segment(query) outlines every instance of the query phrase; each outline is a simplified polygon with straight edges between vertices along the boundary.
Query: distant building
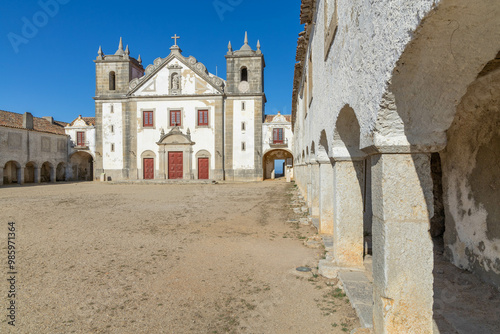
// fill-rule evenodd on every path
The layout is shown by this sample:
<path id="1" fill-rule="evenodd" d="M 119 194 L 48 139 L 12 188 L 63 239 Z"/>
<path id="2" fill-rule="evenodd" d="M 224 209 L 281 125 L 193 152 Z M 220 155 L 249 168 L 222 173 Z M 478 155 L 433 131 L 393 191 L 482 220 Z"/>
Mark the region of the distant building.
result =
<path id="1" fill-rule="evenodd" d="M 54 121 L 52 117 L 39 118 L 33 117 L 31 113 L 20 114 L 6 111 L 0 111 L 0 185 L 16 183 L 18 184 L 63 181 L 69 177 L 68 160 L 69 142 L 64 128 L 68 123 Z"/>
<path id="2" fill-rule="evenodd" d="M 85 181 L 91 181 L 94 179 L 94 175 L 95 145 L 96 136 L 95 129 L 95 117 L 82 117 L 81 115 L 71 123 L 65 127 L 65 132 L 70 137 L 69 158 L 71 166 L 71 172 L 72 180 Z"/>
<path id="3" fill-rule="evenodd" d="M 264 179 L 273 179 L 277 177 L 275 169 L 276 165 L 276 160 L 283 164 L 283 173 L 286 174 L 287 166 L 290 173 L 293 166 L 293 158 L 292 151 L 293 137 L 291 119 L 291 115 L 282 115 L 279 111 L 277 115 L 266 115 L 265 120 L 262 126 L 263 142 L 263 157 Z"/>
<path id="4" fill-rule="evenodd" d="M 176 41 L 166 58 L 158 58 L 144 70 L 140 56 L 136 59 L 130 57 L 128 47 L 124 51 L 121 39 L 117 52 L 112 55 L 106 55 L 99 49 L 96 65 L 96 115 L 95 170 L 97 175 L 104 173 L 113 180 L 134 179 L 181 179 L 262 180 L 262 122 L 266 98 L 264 92 L 264 58 L 258 42 L 256 51 L 249 46 L 247 35 L 241 50 L 233 50 L 230 43 L 226 54 L 227 68 L 227 81 L 209 73 L 204 65 L 192 56 L 184 57 Z"/>

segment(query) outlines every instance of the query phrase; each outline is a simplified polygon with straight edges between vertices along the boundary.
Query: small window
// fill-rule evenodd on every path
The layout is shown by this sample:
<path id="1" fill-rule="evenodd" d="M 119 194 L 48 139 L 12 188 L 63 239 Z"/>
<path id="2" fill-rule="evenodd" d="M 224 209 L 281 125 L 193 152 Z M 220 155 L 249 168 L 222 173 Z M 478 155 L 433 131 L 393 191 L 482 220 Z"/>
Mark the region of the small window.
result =
<path id="1" fill-rule="evenodd" d="M 243 122 L 241 124 L 241 129 L 242 131 L 246 131 L 246 124 L 247 123 Z"/>
<path id="2" fill-rule="evenodd" d="M 170 126 L 181 126 L 181 110 L 171 110 L 170 113 Z"/>
<path id="3" fill-rule="evenodd" d="M 207 126 L 209 125 L 209 121 L 208 119 L 209 115 L 208 114 L 208 110 L 198 110 L 198 125 L 201 126 Z"/>
<path id="4" fill-rule="evenodd" d="M 246 151 L 246 144 L 247 143 L 243 142 L 241 144 L 241 149 L 242 151 Z"/>
<path id="5" fill-rule="evenodd" d="M 244 111 L 245 111 L 245 106 L 246 108 L 245 103 L 246 102 L 242 102 L 241 106 L 241 110 Z"/>
<path id="6" fill-rule="evenodd" d="M 79 130 L 77 133 L 77 146 L 84 146 L 85 142 L 85 132 L 81 132 Z"/>
<path id="7" fill-rule="evenodd" d="M 152 127 L 154 126 L 153 115 L 153 111 L 143 111 L 143 127 Z"/>
<path id="8" fill-rule="evenodd" d="M 115 146 L 113 142 L 111 145 L 111 152 L 114 152 L 115 150 Z"/>
<path id="9" fill-rule="evenodd" d="M 243 67 L 241 70 L 241 81 L 248 81 L 248 71 L 246 67 Z"/>
<path id="10" fill-rule="evenodd" d="M 276 144 L 283 144 L 283 128 L 277 128 L 273 129 L 273 143 Z"/>
<path id="11" fill-rule="evenodd" d="M 114 133 L 114 125 L 111 125 L 110 128 L 111 133 Z"/>
<path id="12" fill-rule="evenodd" d="M 114 106 L 112 103 L 110 106 L 110 113 L 114 113 Z"/>
<path id="13" fill-rule="evenodd" d="M 114 91 L 116 87 L 115 88 L 116 78 L 115 72 L 110 72 L 109 75 L 109 90 Z"/>

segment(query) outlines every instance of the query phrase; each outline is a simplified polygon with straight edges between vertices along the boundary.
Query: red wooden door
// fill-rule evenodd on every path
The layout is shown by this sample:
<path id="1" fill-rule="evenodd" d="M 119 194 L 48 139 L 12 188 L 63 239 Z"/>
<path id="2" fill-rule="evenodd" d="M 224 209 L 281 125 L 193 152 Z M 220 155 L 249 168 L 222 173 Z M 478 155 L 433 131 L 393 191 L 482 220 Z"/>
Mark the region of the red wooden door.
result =
<path id="1" fill-rule="evenodd" d="M 144 179 L 154 179 L 154 159 L 152 158 L 144 158 L 143 165 L 144 163 Z"/>
<path id="2" fill-rule="evenodd" d="M 169 152 L 168 154 L 169 174 L 168 178 L 171 179 L 183 179 L 183 152 Z"/>
<path id="3" fill-rule="evenodd" d="M 199 158 L 198 161 L 198 179 L 209 179 L 209 159 L 207 158 Z"/>

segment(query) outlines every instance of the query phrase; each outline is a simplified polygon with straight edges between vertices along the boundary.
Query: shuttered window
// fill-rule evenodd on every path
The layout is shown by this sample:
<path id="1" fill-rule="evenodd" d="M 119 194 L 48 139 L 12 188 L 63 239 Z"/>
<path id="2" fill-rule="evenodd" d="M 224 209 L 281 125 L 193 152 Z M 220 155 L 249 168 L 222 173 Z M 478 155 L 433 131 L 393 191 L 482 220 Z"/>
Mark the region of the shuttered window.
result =
<path id="1" fill-rule="evenodd" d="M 207 126 L 209 125 L 208 114 L 208 110 L 198 110 L 198 125 L 201 126 Z"/>
<path id="2" fill-rule="evenodd" d="M 179 110 L 171 110 L 170 113 L 170 126 L 181 126 L 181 111 Z"/>
<path id="3" fill-rule="evenodd" d="M 152 127 L 154 126 L 153 115 L 153 111 L 143 111 L 143 126 L 146 127 Z"/>
<path id="4" fill-rule="evenodd" d="M 85 132 L 77 132 L 77 145 L 80 146 L 84 146 L 85 144 Z"/>
<path id="5" fill-rule="evenodd" d="M 283 128 L 277 128 L 273 129 L 273 142 L 276 143 L 283 143 Z"/>

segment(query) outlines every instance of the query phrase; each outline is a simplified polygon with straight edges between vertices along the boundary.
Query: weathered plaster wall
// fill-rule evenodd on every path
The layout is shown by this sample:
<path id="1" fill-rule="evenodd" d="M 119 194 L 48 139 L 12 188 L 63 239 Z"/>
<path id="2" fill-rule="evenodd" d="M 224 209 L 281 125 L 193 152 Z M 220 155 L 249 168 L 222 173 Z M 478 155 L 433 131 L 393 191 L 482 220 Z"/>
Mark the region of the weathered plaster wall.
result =
<path id="1" fill-rule="evenodd" d="M 448 143 L 446 150 L 441 154 L 442 160 L 446 216 L 445 241 L 448 255 L 455 265 L 474 272 L 486 280 L 500 287 L 500 69 L 476 80 L 470 87 L 458 107 L 454 122 L 447 133 Z"/>
<path id="2" fill-rule="evenodd" d="M 255 109 L 255 100 L 243 100 L 246 101 L 245 110 L 242 110 L 242 100 L 234 100 L 226 103 L 233 103 L 233 168 L 235 169 L 246 169 L 251 170 L 255 169 L 255 143 L 254 139 L 255 131 L 255 123 L 254 119 Z M 241 125 L 244 121 L 246 125 L 246 130 L 242 132 Z M 245 143 L 245 151 L 242 150 L 242 143 Z"/>
<path id="3" fill-rule="evenodd" d="M 111 170 L 120 170 L 120 175 L 123 168 L 124 159 L 123 144 L 123 120 L 122 103 L 104 103 L 103 106 L 102 129 L 103 147 L 102 146 L 103 166 L 106 173 L 111 173 Z M 111 125 L 114 125 L 114 131 L 111 133 Z M 112 143 L 114 145 L 114 149 L 112 152 Z M 113 108 L 110 108 L 112 104 Z"/>

